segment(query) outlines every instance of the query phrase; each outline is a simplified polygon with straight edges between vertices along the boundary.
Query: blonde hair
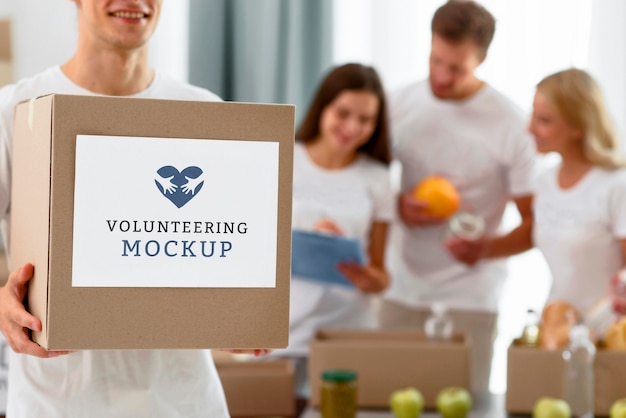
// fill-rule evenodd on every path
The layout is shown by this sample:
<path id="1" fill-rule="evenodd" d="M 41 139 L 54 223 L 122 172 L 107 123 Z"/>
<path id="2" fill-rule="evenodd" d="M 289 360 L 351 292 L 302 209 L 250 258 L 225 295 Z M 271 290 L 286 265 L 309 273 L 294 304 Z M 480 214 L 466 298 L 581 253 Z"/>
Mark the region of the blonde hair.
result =
<path id="1" fill-rule="evenodd" d="M 626 166 L 625 162 L 620 150 L 620 144 L 615 132 L 612 121 L 608 113 L 600 87 L 588 73 L 579 69 L 573 68 L 558 72 L 548 76 L 538 83 L 537 88 L 552 102 L 567 121 L 582 132 L 583 150 L 586 157 L 593 164 L 601 167 L 611 169 Z"/>

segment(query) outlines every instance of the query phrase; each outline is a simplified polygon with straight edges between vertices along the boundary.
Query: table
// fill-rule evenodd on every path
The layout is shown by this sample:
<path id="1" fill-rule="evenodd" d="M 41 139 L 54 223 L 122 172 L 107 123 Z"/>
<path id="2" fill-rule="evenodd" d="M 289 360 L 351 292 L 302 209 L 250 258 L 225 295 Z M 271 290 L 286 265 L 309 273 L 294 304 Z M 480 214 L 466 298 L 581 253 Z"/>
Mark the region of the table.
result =
<path id="1" fill-rule="evenodd" d="M 491 394 L 488 400 L 482 403 L 477 404 L 470 413 L 469 418 L 514 418 L 514 416 L 507 414 L 505 408 L 505 394 Z M 359 410 L 357 414 L 357 418 L 395 418 L 391 412 L 383 410 Z M 319 412 L 316 408 L 308 407 L 299 418 L 322 418 Z M 420 418 L 441 418 L 441 415 L 435 411 L 424 411 Z M 518 417 L 525 417 L 523 415 Z"/>

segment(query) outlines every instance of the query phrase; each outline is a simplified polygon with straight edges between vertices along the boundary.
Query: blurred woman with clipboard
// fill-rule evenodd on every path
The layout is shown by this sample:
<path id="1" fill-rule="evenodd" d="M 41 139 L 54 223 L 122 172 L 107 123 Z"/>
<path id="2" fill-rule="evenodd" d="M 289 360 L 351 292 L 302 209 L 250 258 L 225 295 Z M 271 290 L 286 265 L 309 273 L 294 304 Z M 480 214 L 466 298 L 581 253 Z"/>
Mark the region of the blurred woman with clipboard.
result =
<path id="1" fill-rule="evenodd" d="M 384 251 L 386 244 L 387 227 L 394 213 L 394 204 L 388 170 L 390 159 L 389 139 L 384 91 L 378 73 L 371 67 L 353 63 L 336 67 L 330 71 L 320 85 L 302 124 L 297 131 L 294 154 L 293 215 L 294 240 L 290 316 L 290 341 L 287 349 L 274 351 L 274 356 L 291 356 L 298 359 L 297 375 L 298 397 L 307 398 L 306 363 L 309 344 L 319 328 L 374 328 L 378 325 L 374 308 L 375 295 L 388 287 L 389 278 L 384 265 Z M 353 253 L 356 247 L 362 248 L 362 257 L 343 258 L 340 252 Z M 310 267 L 307 277 L 298 274 L 298 266 Z M 344 282 L 332 279 L 344 277 Z M 308 257 L 317 257 L 314 263 Z"/>

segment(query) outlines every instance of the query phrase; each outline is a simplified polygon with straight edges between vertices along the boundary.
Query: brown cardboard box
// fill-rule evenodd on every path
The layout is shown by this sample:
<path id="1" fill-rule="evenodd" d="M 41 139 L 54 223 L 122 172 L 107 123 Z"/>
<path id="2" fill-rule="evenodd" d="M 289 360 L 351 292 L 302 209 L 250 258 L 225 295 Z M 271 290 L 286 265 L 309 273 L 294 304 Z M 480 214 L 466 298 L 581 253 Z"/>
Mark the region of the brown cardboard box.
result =
<path id="1" fill-rule="evenodd" d="M 0 20 L 0 87 L 10 83 L 13 81 L 12 45 L 11 44 L 11 22 L 8 20 Z"/>
<path id="2" fill-rule="evenodd" d="M 561 351 L 550 351 L 538 348 L 520 346 L 513 344 L 508 348 L 507 375 L 506 408 L 509 413 L 520 413 L 524 414 L 531 413 L 535 403 L 540 397 L 545 396 L 564 398 L 565 392 L 565 369 L 562 357 Z"/>
<path id="3" fill-rule="evenodd" d="M 595 412 L 596 416 L 608 416 L 612 405 L 615 401 L 622 398 L 626 398 L 626 351 L 610 351 L 602 349 L 597 351 L 594 363 L 595 389 Z"/>
<path id="4" fill-rule="evenodd" d="M 242 360 L 241 355 L 225 356 L 214 350 L 213 354 L 218 373 L 223 386 L 231 417 L 295 417 L 296 411 L 294 392 L 294 367 L 293 360 L 288 358 L 255 360 Z"/>
<path id="5" fill-rule="evenodd" d="M 506 408 L 509 413 L 527 414 L 532 412 L 535 403 L 540 397 L 547 396 L 565 398 L 565 365 L 562 359 L 562 352 L 519 346 L 514 343 L 508 348 L 508 367 L 506 401 Z M 626 351 L 610 351 L 599 349 L 596 353 L 594 364 L 595 388 L 595 416 L 608 416 L 612 403 L 626 396 Z"/>
<path id="6" fill-rule="evenodd" d="M 31 261 L 36 269 L 28 291 L 28 309 L 43 322 L 43 331 L 32 338 L 46 349 L 275 348 L 287 346 L 290 269 L 291 202 L 294 128 L 294 106 L 219 102 L 203 102 L 61 95 L 47 95 L 16 106 L 13 157 L 13 185 L 10 248 L 12 269 Z M 172 160 L 185 169 L 167 179 L 161 172 Z M 160 183 L 184 177 L 189 183 L 170 184 L 169 194 Z M 186 170 L 192 167 L 187 160 L 204 168 L 200 177 Z M 203 182 L 186 190 L 193 177 Z M 218 149 L 226 152 L 195 152 L 199 149 Z M 233 220 L 234 231 L 223 226 Z M 261 259 L 256 253 L 276 255 Z M 213 167 L 221 167 L 219 174 L 212 173 Z M 268 183 L 267 189 L 254 186 Z M 258 170 L 268 164 L 272 169 Z"/>
<path id="7" fill-rule="evenodd" d="M 471 341 L 462 335 L 456 335 L 452 341 L 437 343 L 427 341 L 423 333 L 416 331 L 362 331 L 320 330 L 311 344 L 309 360 L 309 376 L 311 388 L 311 403 L 315 406 L 319 405 L 320 395 L 321 374 L 323 370 L 333 368 L 342 368 L 355 370 L 358 375 L 358 403 L 360 407 L 388 407 L 391 393 L 396 390 L 412 386 L 422 391 L 427 409 L 436 407 L 436 397 L 440 390 L 449 386 L 470 387 L 470 359 Z"/>

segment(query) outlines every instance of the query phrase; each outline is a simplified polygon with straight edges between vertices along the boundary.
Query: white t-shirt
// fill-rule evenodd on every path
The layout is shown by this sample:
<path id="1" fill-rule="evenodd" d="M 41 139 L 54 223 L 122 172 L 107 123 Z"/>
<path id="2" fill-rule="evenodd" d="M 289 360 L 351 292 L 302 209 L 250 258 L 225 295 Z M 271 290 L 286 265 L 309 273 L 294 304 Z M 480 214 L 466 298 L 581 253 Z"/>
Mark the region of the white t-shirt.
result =
<path id="1" fill-rule="evenodd" d="M 485 84 L 474 96 L 462 101 L 440 100 L 434 96 L 427 81 L 422 81 L 389 95 L 389 101 L 394 157 L 401 165 L 401 191 L 410 190 L 426 176 L 436 174 L 448 178 L 461 193 L 462 207 L 480 215 L 486 220 L 487 235 L 494 235 L 500 231 L 502 218 L 507 202 L 513 197 L 531 195 L 535 166 L 535 151 L 532 139 L 526 132 L 526 122 L 520 110 L 510 101 L 490 86 Z M 496 311 L 500 294 L 506 277 L 506 260 L 485 260 L 472 267 L 456 261 L 443 246 L 446 225 L 422 227 L 407 227 L 399 218 L 393 227 L 388 263 L 392 276 L 391 285 L 385 296 L 390 300 L 412 307 L 426 307 L 434 301 L 443 302 L 454 308 L 461 309 Z"/>
<path id="2" fill-rule="evenodd" d="M 553 279 L 549 300 L 564 300 L 573 304 L 584 313 L 605 295 L 609 281 L 626 263 L 623 257 L 620 240 L 626 239 L 626 169 L 608 170 L 594 167 L 573 187 L 562 190 L 558 184 L 558 166 L 540 175 L 534 200 L 534 215 L 535 221 L 533 235 L 535 244 L 542 252 L 550 268 Z"/>
<path id="3" fill-rule="evenodd" d="M 79 351 L 57 358 L 43 359 L 11 352 L 9 372 L 7 415 L 13 418 L 52 417 L 168 417 L 229 417 L 223 390 L 209 350 L 104 350 L 100 351 Z M 11 159 L 14 107 L 19 101 L 51 93 L 95 95 L 76 85 L 66 77 L 59 67 L 53 67 L 33 77 L 0 89 L 0 219 L 5 242 L 8 242 L 10 209 Z M 218 101 L 219 97 L 209 91 L 182 83 L 158 73 L 148 88 L 132 97 L 186 100 Z"/>
<path id="4" fill-rule="evenodd" d="M 311 160 L 303 143 L 296 141 L 294 151 L 293 210 L 292 225 L 294 229 L 313 231 L 315 223 L 323 218 L 331 219 L 344 231 L 346 236 L 361 240 L 365 249 L 369 246 L 370 228 L 373 222 L 389 223 L 393 216 L 394 205 L 387 168 L 381 163 L 362 155 L 348 167 L 336 170 L 329 170 L 319 167 Z M 291 283 L 290 318 L 290 330 L 289 345 L 286 350 L 277 350 L 276 355 L 292 354 L 297 355 L 306 355 L 310 341 L 316 330 L 322 327 L 365 328 L 372 328 L 376 326 L 376 313 L 373 309 L 374 297 L 346 287 L 326 285 L 300 278 L 294 277 Z"/>

